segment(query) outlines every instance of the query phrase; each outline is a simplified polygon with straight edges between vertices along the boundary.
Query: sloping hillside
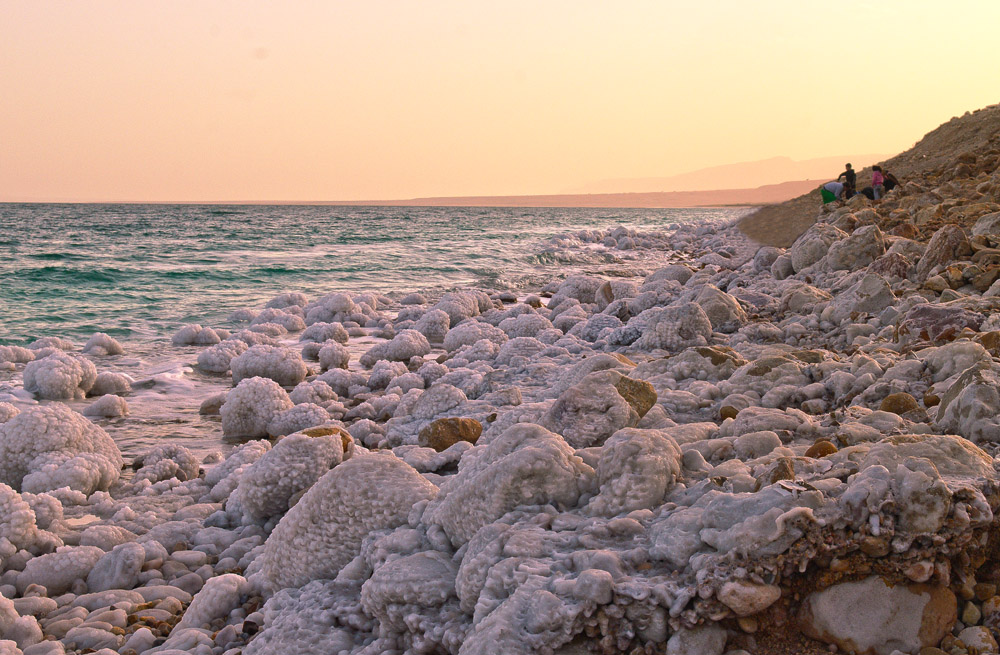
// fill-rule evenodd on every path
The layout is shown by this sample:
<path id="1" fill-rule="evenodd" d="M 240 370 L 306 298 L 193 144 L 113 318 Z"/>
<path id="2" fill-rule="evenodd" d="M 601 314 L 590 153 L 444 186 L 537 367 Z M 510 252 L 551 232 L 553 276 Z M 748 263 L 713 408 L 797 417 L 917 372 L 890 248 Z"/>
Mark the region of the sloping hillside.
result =
<path id="1" fill-rule="evenodd" d="M 926 135 L 913 148 L 883 162 L 883 168 L 893 172 L 904 184 L 909 183 L 909 189 L 900 189 L 902 193 L 935 189 L 943 184 L 962 179 L 970 180 L 980 174 L 989 174 L 993 151 L 1000 151 L 1000 104 L 987 107 L 952 119 Z M 782 203 L 764 207 L 745 218 L 740 224 L 740 228 L 748 237 L 762 244 L 788 248 L 815 220 L 822 202 L 817 188 L 802 196 Z M 871 176 L 871 168 L 858 170 L 859 187 L 866 186 Z M 897 223 L 914 216 L 896 214 L 893 218 Z M 966 201 L 976 201 L 975 195 L 963 194 Z M 952 196 L 957 189 L 946 189 L 943 195 Z"/>

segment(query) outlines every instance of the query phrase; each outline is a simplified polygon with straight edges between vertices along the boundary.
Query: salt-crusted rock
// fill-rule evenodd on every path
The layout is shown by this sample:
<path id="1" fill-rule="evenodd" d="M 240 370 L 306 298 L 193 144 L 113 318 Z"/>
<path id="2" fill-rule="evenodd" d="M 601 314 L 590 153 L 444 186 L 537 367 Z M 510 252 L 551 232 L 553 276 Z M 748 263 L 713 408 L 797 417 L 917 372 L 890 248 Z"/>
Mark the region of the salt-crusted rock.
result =
<path id="1" fill-rule="evenodd" d="M 363 539 L 372 531 L 395 527 L 405 523 L 413 503 L 433 498 L 437 493 L 437 488 L 418 473 L 391 453 L 385 451 L 355 457 L 335 467 L 312 486 L 278 523 L 254 564 L 257 572 L 252 580 L 256 587 L 271 593 L 290 586 L 300 586 L 313 579 L 332 578 L 358 554 Z"/>
<path id="2" fill-rule="evenodd" d="M 877 225 L 867 225 L 857 229 L 846 238 L 831 244 L 828 252 L 823 260 L 826 267 L 830 270 L 854 270 L 867 266 L 883 255 L 886 249 L 883 234 Z"/>
<path id="3" fill-rule="evenodd" d="M 312 324 L 303 331 L 299 339 L 300 342 L 307 342 L 324 343 L 329 341 L 333 341 L 342 344 L 348 343 L 349 337 L 348 333 L 341 323 L 332 323 L 318 322 Z"/>
<path id="4" fill-rule="evenodd" d="M 52 354 L 30 362 L 25 366 L 23 377 L 24 389 L 42 399 L 57 400 L 79 398 L 83 398 L 96 381 L 97 374 L 95 365 L 86 359 L 61 352 L 53 352 Z"/>
<path id="5" fill-rule="evenodd" d="M 343 369 L 347 369 L 350 359 L 350 354 L 348 349 L 344 345 L 334 342 L 325 344 L 319 351 L 318 357 L 322 371 L 338 368 Z"/>
<path id="6" fill-rule="evenodd" d="M 173 478 L 183 481 L 194 480 L 199 476 L 200 468 L 199 460 L 190 450 L 179 444 L 168 443 L 156 446 L 138 458 L 135 463 L 141 465 L 134 476 L 134 480 L 148 480 L 153 483 Z"/>
<path id="7" fill-rule="evenodd" d="M 298 292 L 285 292 L 274 297 L 265 304 L 265 308 L 285 309 L 292 306 L 305 307 L 308 303 L 308 299 L 305 294 Z"/>
<path id="8" fill-rule="evenodd" d="M 589 504 L 588 509 L 595 513 L 610 516 L 638 509 L 651 509 L 660 505 L 664 497 L 674 485 L 681 469 L 681 452 L 675 441 L 663 431 L 626 428 L 615 433 L 604 443 L 596 472 L 601 491 Z"/>
<path id="9" fill-rule="evenodd" d="M 240 512 L 245 522 L 263 522 L 287 512 L 293 497 L 309 488 L 324 474 L 343 460 L 343 435 L 339 430 L 334 434 L 312 437 L 302 434 L 293 434 L 282 439 L 244 472 L 236 489 L 229 497 L 228 507 Z"/>
<path id="10" fill-rule="evenodd" d="M 989 363 L 982 361 L 968 368 L 948 389 L 942 397 L 938 409 L 936 422 L 943 431 L 957 433 L 975 442 L 987 441 L 994 442 L 1000 440 L 1000 373 Z"/>
<path id="11" fill-rule="evenodd" d="M 595 276 L 581 275 L 570 275 L 559 286 L 553 298 L 557 303 L 559 298 L 571 298 L 577 300 L 582 303 L 595 303 L 595 294 L 604 282 L 604 280 Z"/>
<path id="12" fill-rule="evenodd" d="M 731 609 L 738 616 L 748 616 L 764 610 L 778 600 L 781 595 L 781 588 L 775 585 L 759 584 L 741 580 L 729 580 L 722 585 L 717 594 L 718 600 Z"/>
<path id="13" fill-rule="evenodd" d="M 507 342 L 508 336 L 502 329 L 480 321 L 466 321 L 450 329 L 444 338 L 443 346 L 446 351 L 452 352 L 464 345 L 471 345 L 482 339 L 486 339 L 500 346 Z"/>
<path id="14" fill-rule="evenodd" d="M 16 585 L 20 594 L 30 585 L 37 584 L 45 587 L 50 596 L 56 596 L 69 590 L 76 580 L 85 579 L 96 563 L 105 555 L 100 548 L 88 546 L 65 547 L 57 552 L 39 556 L 29 560 L 22 571 L 18 574 Z"/>
<path id="15" fill-rule="evenodd" d="M 145 562 L 145 549 L 139 543 L 131 542 L 115 546 L 112 550 L 101 557 L 87 575 L 87 588 L 91 593 L 115 589 L 132 589 L 138 581 L 138 576 Z"/>
<path id="16" fill-rule="evenodd" d="M 454 584 L 457 568 L 451 557 L 438 551 L 426 551 L 393 559 L 378 568 L 361 588 L 361 601 L 363 609 L 378 620 L 381 634 L 408 632 L 407 627 L 414 624 L 417 616 L 425 615 L 425 623 L 437 623 L 443 617 L 442 608 L 449 600 L 456 604 L 457 598 Z M 443 626 L 434 626 L 438 629 L 425 630 L 422 642 L 428 646 L 435 641 L 434 633 L 444 633 Z"/>
<path id="17" fill-rule="evenodd" d="M 895 303 L 896 299 L 886 280 L 877 274 L 868 273 L 844 292 L 837 295 L 822 313 L 820 317 L 833 323 L 837 324 L 846 319 L 867 314 L 877 314 L 887 307 Z"/>
<path id="18" fill-rule="evenodd" d="M 448 333 L 451 322 L 449 315 L 445 311 L 438 309 L 432 309 L 423 313 L 419 319 L 414 323 L 413 328 L 425 336 L 430 343 L 441 344 Z"/>
<path id="19" fill-rule="evenodd" d="M 204 371 L 212 373 L 223 374 L 229 371 L 232 360 L 246 352 L 249 347 L 245 341 L 237 339 L 227 339 L 200 352 L 197 359 L 198 368 Z"/>
<path id="20" fill-rule="evenodd" d="M 984 626 L 972 626 L 964 629 L 958 634 L 958 639 L 964 646 L 967 652 L 984 653 L 995 653 L 998 649 L 998 645 L 989 628 Z"/>
<path id="21" fill-rule="evenodd" d="M 408 361 L 413 357 L 420 357 L 430 353 L 430 346 L 426 336 L 415 330 L 407 329 L 394 336 L 390 341 L 378 344 L 363 354 L 359 360 L 362 366 L 369 368 L 380 360 L 400 361 L 404 362 Z"/>
<path id="22" fill-rule="evenodd" d="M 440 526 L 456 546 L 466 543 L 483 526 L 494 521 L 518 505 L 552 504 L 564 507 L 574 507 L 583 492 L 593 484 L 594 473 L 562 438 L 538 425 L 523 423 L 510 427 L 487 445 L 469 451 L 463 458 L 459 473 L 446 481 L 438 498 L 430 503 L 424 513 L 424 522 Z"/>
<path id="23" fill-rule="evenodd" d="M 957 619 L 957 605 L 955 596 L 948 588 L 925 585 L 891 585 L 877 575 L 861 581 L 842 583 L 808 596 L 802 606 L 799 617 L 800 625 L 804 633 L 814 638 L 836 645 L 844 650 L 866 655 L 890 655 L 893 651 L 915 652 L 922 648 L 938 644 Z"/>
<path id="24" fill-rule="evenodd" d="M 283 387 L 293 387 L 304 380 L 308 371 L 298 352 L 287 348 L 262 345 L 252 347 L 243 353 L 233 358 L 230 364 L 232 371 L 234 384 L 238 384 L 242 380 L 254 377 L 270 378 Z"/>
<path id="25" fill-rule="evenodd" d="M 755 254 L 753 260 L 753 267 L 754 273 L 758 274 L 770 271 L 774 263 L 783 252 L 783 250 L 779 248 L 768 246 L 761 246 Z"/>
<path id="26" fill-rule="evenodd" d="M 563 436 L 569 444 L 577 449 L 601 444 L 616 431 L 626 427 L 634 427 L 655 401 L 652 385 L 628 378 L 613 370 L 592 372 L 562 394 L 540 420 L 541 425 Z M 638 385 L 644 385 L 640 391 Z"/>
<path id="27" fill-rule="evenodd" d="M 298 385 L 289 393 L 289 398 L 294 404 L 311 403 L 325 407 L 328 402 L 337 400 L 338 396 L 326 382 L 317 379 L 307 382 L 303 382 Z"/>
<path id="28" fill-rule="evenodd" d="M 272 437 L 287 435 L 312 427 L 321 425 L 330 421 L 330 415 L 324 407 L 311 403 L 302 403 L 276 413 L 267 425 L 267 434 Z"/>
<path id="29" fill-rule="evenodd" d="M 5 541 L 17 549 L 28 549 L 34 546 L 39 536 L 35 513 L 19 493 L 6 484 L 0 483 L 0 544 Z M 4 556 L 0 549 L 0 567 L 1 569 Z"/>
<path id="30" fill-rule="evenodd" d="M 708 623 L 692 629 L 682 628 L 671 636 L 667 643 L 666 655 L 722 655 L 727 639 L 726 629 L 717 624 Z"/>
<path id="31" fill-rule="evenodd" d="M 692 346 L 706 345 L 712 333 L 712 324 L 702 307 L 695 303 L 685 303 L 680 305 L 650 310 L 633 320 L 643 319 L 645 326 L 638 340 L 634 342 L 634 346 L 641 350 L 663 349 L 677 351 Z M 631 325 L 631 320 L 625 330 Z"/>
<path id="32" fill-rule="evenodd" d="M 478 420 L 467 418 L 448 418 L 436 419 L 420 430 L 418 437 L 418 445 L 431 448 L 438 452 L 442 452 L 459 441 L 464 441 L 475 444 L 482 432 L 482 426 Z"/>
<path id="33" fill-rule="evenodd" d="M 93 385 L 88 392 L 88 396 L 100 396 L 110 394 L 122 396 L 128 395 L 131 391 L 131 377 L 121 373 L 104 371 L 98 374 Z"/>
<path id="34" fill-rule="evenodd" d="M 119 355 L 124 353 L 124 348 L 119 342 L 109 335 L 105 333 L 94 333 L 83 347 L 83 353 L 98 356 L 102 356 Z"/>
<path id="35" fill-rule="evenodd" d="M 506 318 L 499 323 L 498 327 L 506 333 L 510 339 L 515 339 L 521 337 L 535 337 L 542 331 L 553 328 L 552 323 L 545 317 L 535 313 L 526 313 L 510 318 Z"/>
<path id="36" fill-rule="evenodd" d="M 952 341 L 965 327 L 977 331 L 983 322 L 983 315 L 949 303 L 934 304 L 924 303 L 915 306 L 908 310 L 903 318 L 899 323 L 898 334 L 912 338 L 927 340 L 937 343 Z"/>
<path id="37" fill-rule="evenodd" d="M 129 415 L 128 405 L 125 399 L 116 395 L 103 395 L 84 409 L 82 413 L 85 416 L 99 418 L 114 418 Z"/>
<path id="38" fill-rule="evenodd" d="M 797 273 L 821 260 L 827 253 L 835 242 L 847 238 L 847 234 L 834 226 L 826 223 L 815 223 L 793 243 L 788 252 L 793 269 Z"/>
<path id="39" fill-rule="evenodd" d="M 267 436 L 267 426 L 279 412 L 290 409 L 294 406 L 287 393 L 273 380 L 261 377 L 251 377 L 240 382 L 235 389 L 229 391 L 220 411 L 222 417 L 223 433 L 228 436 L 261 437 Z"/>
<path id="40" fill-rule="evenodd" d="M 204 328 L 200 325 L 196 324 L 190 324 L 184 326 L 172 336 L 172 344 L 176 346 L 199 345 L 213 345 L 222 341 L 225 337 L 221 336 L 217 330 L 209 327 Z"/>
<path id="41" fill-rule="evenodd" d="M 59 403 L 28 408 L 0 426 L 0 481 L 16 489 L 21 489 L 26 476 L 34 476 L 24 489 L 34 492 L 44 491 L 68 485 L 87 494 L 97 489 L 106 489 L 117 480 L 122 464 L 120 452 L 114 442 L 103 429 Z M 59 480 L 60 473 L 66 476 Z"/>
<path id="42" fill-rule="evenodd" d="M 694 301 L 701 306 L 709 320 L 713 330 L 728 333 L 734 332 L 747 322 L 747 315 L 735 298 L 710 284 L 706 284 L 702 287 Z"/>
<path id="43" fill-rule="evenodd" d="M 799 314 L 809 313 L 815 305 L 832 299 L 832 295 L 825 291 L 804 283 L 796 283 L 786 287 L 781 296 L 780 310 Z"/>
<path id="44" fill-rule="evenodd" d="M 228 573 L 209 579 L 202 588 L 195 596 L 174 630 L 182 630 L 186 628 L 201 628 L 210 624 L 217 618 L 226 618 L 230 612 L 240 606 L 243 598 L 250 593 L 250 584 L 242 575 Z"/>
<path id="45" fill-rule="evenodd" d="M 306 324 L 301 315 L 303 310 L 296 305 L 292 305 L 282 309 L 268 308 L 260 312 L 251 322 L 252 326 L 260 325 L 268 323 L 273 323 L 279 325 L 288 332 L 297 332 L 306 329 Z"/>
<path id="46" fill-rule="evenodd" d="M 972 252 L 966 233 L 961 227 L 949 224 L 942 227 L 936 232 L 928 243 L 923 255 L 917 263 L 916 276 L 918 281 L 923 281 L 927 279 L 932 269 L 943 264 L 947 264 L 960 257 L 968 255 Z"/>

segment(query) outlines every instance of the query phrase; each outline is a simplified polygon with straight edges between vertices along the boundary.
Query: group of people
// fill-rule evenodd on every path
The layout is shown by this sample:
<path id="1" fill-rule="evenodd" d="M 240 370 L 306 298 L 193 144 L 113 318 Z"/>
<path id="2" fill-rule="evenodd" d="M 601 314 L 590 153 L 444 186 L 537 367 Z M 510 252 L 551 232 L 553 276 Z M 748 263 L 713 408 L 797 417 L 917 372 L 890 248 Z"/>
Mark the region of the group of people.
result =
<path id="1" fill-rule="evenodd" d="M 835 181 L 824 184 L 821 188 L 821 193 L 824 203 L 848 200 L 859 193 L 874 201 L 880 200 L 885 194 L 900 184 L 897 178 L 891 173 L 878 165 L 872 166 L 872 185 L 859 190 L 856 189 L 857 175 L 851 164 L 847 163 L 844 170 Z"/>

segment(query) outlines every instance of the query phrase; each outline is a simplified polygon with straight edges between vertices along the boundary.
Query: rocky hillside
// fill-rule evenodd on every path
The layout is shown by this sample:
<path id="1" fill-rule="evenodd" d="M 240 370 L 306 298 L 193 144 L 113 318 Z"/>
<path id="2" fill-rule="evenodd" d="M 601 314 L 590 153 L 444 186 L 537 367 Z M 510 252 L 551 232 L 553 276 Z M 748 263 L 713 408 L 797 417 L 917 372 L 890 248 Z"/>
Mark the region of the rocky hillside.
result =
<path id="1" fill-rule="evenodd" d="M 874 208 L 883 227 L 890 229 L 902 224 L 910 224 L 917 230 L 909 236 L 928 238 L 936 228 L 946 223 L 969 226 L 980 216 L 993 211 L 1000 200 L 1000 182 L 997 175 L 1000 162 L 1000 105 L 992 105 L 951 120 L 929 133 L 912 148 L 882 163 L 883 168 L 893 172 L 904 184 Z M 819 193 L 817 188 L 804 196 L 782 203 L 762 208 L 742 221 L 739 227 L 747 236 L 761 244 L 788 248 L 822 214 Z M 870 167 L 858 171 L 859 187 L 866 186 L 871 177 Z M 866 204 L 864 198 L 854 201 L 855 206 Z"/>

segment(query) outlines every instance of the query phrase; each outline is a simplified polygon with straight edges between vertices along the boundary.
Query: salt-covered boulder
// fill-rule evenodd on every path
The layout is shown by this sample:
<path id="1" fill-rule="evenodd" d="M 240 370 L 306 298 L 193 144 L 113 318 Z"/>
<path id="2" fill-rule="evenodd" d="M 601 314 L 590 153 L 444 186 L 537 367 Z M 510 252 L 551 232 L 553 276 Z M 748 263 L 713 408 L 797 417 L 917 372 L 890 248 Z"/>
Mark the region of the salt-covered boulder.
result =
<path id="1" fill-rule="evenodd" d="M 570 275 L 560 284 L 553 297 L 553 301 L 550 302 L 550 306 L 558 302 L 559 298 L 571 298 L 577 300 L 582 303 L 594 303 L 596 293 L 605 281 L 601 278 L 587 275 Z"/>
<path id="2" fill-rule="evenodd" d="M 0 402 L 0 423 L 4 423 L 20 413 L 20 411 L 17 407 L 10 403 L 4 402 Z"/>
<path id="3" fill-rule="evenodd" d="M 268 423 L 267 430 L 269 436 L 274 437 L 289 435 L 304 429 L 324 424 L 330 420 L 330 415 L 324 407 L 311 403 L 299 403 L 290 408 L 276 413 Z"/>
<path id="4" fill-rule="evenodd" d="M 793 269 L 797 273 L 821 260 L 828 252 L 835 242 L 845 239 L 848 235 L 843 231 L 827 223 L 815 223 L 793 243 L 788 252 Z"/>
<path id="5" fill-rule="evenodd" d="M 957 433 L 974 442 L 987 441 L 991 442 L 1000 441 L 1000 375 L 991 362 L 981 361 L 964 371 L 942 396 L 938 409 L 936 422 L 943 431 Z"/>
<path id="6" fill-rule="evenodd" d="M 499 328 L 481 321 L 466 321 L 450 329 L 444 339 L 443 344 L 445 351 L 452 352 L 464 345 L 471 345 L 483 339 L 490 341 L 498 345 L 503 345 L 508 339 L 507 334 Z"/>
<path id="7" fill-rule="evenodd" d="M 198 368 L 209 373 L 224 374 L 230 370 L 232 360 L 246 352 L 249 347 L 245 341 L 233 338 L 225 340 L 206 349 L 199 353 L 197 360 Z"/>
<path id="8" fill-rule="evenodd" d="M 89 494 L 98 489 L 106 489 L 117 480 L 123 462 L 119 450 L 111 438 L 104 430 L 62 404 L 29 407 L 7 422 L 0 424 L 0 481 L 17 490 L 21 489 L 26 476 L 34 476 L 29 490 L 36 493 L 66 486 Z M 86 478 L 87 484 L 83 484 L 81 477 Z M 60 473 L 66 476 L 60 480 Z"/>
<path id="9" fill-rule="evenodd" d="M 928 278 L 932 270 L 937 266 L 950 263 L 956 259 L 971 254 L 972 250 L 964 229 L 956 225 L 949 224 L 942 227 L 933 235 L 917 265 L 916 274 L 917 280 L 922 282 Z"/>
<path id="10" fill-rule="evenodd" d="M 855 270 L 862 267 L 866 267 L 884 254 L 886 249 L 884 236 L 877 225 L 866 225 L 856 230 L 844 239 L 831 244 L 828 252 L 823 259 L 824 266 L 830 270 Z"/>
<path id="11" fill-rule="evenodd" d="M 673 487 L 681 470 L 682 453 L 674 440 L 665 432 L 654 430 L 642 430 L 630 428 L 617 431 L 604 443 L 597 469 L 597 475 L 600 492 L 588 505 L 588 509 L 597 514 L 612 516 L 638 509 L 652 509 L 660 505 L 664 497 Z"/>
<path id="12" fill-rule="evenodd" d="M 890 655 L 894 652 L 915 652 L 923 648 L 936 646 L 957 620 L 957 603 L 955 595 L 948 588 L 926 585 L 890 584 L 881 577 L 872 576 L 860 581 L 841 583 L 809 595 L 804 601 L 799 616 L 799 623 L 804 633 L 813 638 L 836 645 L 844 651 L 870 655 Z"/>
<path id="13" fill-rule="evenodd" d="M 429 504 L 424 514 L 423 522 L 441 527 L 456 547 L 468 542 L 480 528 L 496 520 L 519 505 L 537 505 L 549 503 L 564 508 L 573 508 L 584 492 L 593 486 L 594 470 L 580 459 L 560 436 L 534 424 L 520 423 L 509 428 L 487 445 L 470 450 L 463 458 L 459 473 L 443 484 L 440 496 Z"/>
<path id="14" fill-rule="evenodd" d="M 254 377 L 263 377 L 272 379 L 280 385 L 286 387 L 293 387 L 304 380 L 307 374 L 308 370 L 299 353 L 289 348 L 260 345 L 251 347 L 243 353 L 233 358 L 230 365 L 232 370 L 234 384 L 238 384 L 241 380 Z"/>
<path id="15" fill-rule="evenodd" d="M 734 332 L 747 322 L 747 314 L 734 297 L 720 290 L 712 284 L 705 284 L 695 298 L 696 303 L 701 306 L 709 320 L 713 330 L 726 333 Z"/>
<path id="16" fill-rule="evenodd" d="M 408 635 L 418 616 L 425 619 L 424 623 L 428 629 L 420 630 L 423 634 L 422 644 L 429 647 L 436 642 L 443 646 L 441 636 L 445 635 L 447 621 L 440 620 L 450 614 L 454 614 L 457 608 L 452 607 L 449 613 L 445 609 L 446 602 L 457 606 L 457 598 L 454 584 L 457 568 L 451 557 L 438 551 L 424 551 L 396 558 L 380 566 L 363 585 L 361 591 L 361 603 L 366 612 L 377 618 L 382 636 L 394 633 Z M 438 652 L 448 652 L 443 647 Z"/>
<path id="17" fill-rule="evenodd" d="M 753 269 L 754 273 L 770 272 L 775 261 L 783 254 L 783 250 L 779 248 L 768 246 L 763 246 L 758 249 L 753 258 Z"/>
<path id="18" fill-rule="evenodd" d="M 34 394 L 40 399 L 57 400 L 83 398 L 96 381 L 97 371 L 93 363 L 84 358 L 61 352 L 55 352 L 47 356 L 30 362 L 24 367 L 23 384 L 25 390 Z"/>
<path id="19" fill-rule="evenodd" d="M 343 433 L 339 428 L 328 434 L 323 434 L 314 437 L 299 433 L 290 435 L 280 441 L 245 471 L 236 489 L 227 501 L 227 508 L 238 511 L 245 522 L 264 522 L 287 512 L 293 498 L 308 489 L 324 474 L 343 460 Z"/>
<path id="20" fill-rule="evenodd" d="M 439 344 L 443 342 L 449 330 L 451 323 L 451 319 L 448 313 L 439 309 L 431 309 L 422 314 L 413 326 L 413 328 L 425 336 L 429 342 Z"/>
<path id="21" fill-rule="evenodd" d="M 24 569 L 17 576 L 16 586 L 21 594 L 29 585 L 36 584 L 45 587 L 50 596 L 56 596 L 69 591 L 75 581 L 84 580 L 95 565 L 105 554 L 100 548 L 89 546 L 78 546 L 64 548 L 58 552 L 39 556 L 29 560 Z"/>
<path id="22" fill-rule="evenodd" d="M 562 393 L 556 401 L 540 420 L 539 424 L 561 435 L 572 447 L 581 448 L 604 444 L 605 440 L 620 429 L 635 426 L 656 401 L 656 394 L 650 383 L 632 379 L 612 369 L 591 373 Z"/>
<path id="23" fill-rule="evenodd" d="M 128 542 L 116 546 L 101 557 L 87 575 L 87 587 L 90 593 L 105 591 L 112 589 L 131 589 L 138 583 L 138 577 L 146 560 L 146 552 L 142 545 L 134 542 Z"/>
<path id="24" fill-rule="evenodd" d="M 514 339 L 524 337 L 535 337 L 542 331 L 553 328 L 552 322 L 540 314 L 534 313 L 525 313 L 517 316 L 503 319 L 497 326 L 505 332 L 510 339 Z"/>
<path id="25" fill-rule="evenodd" d="M 338 397 L 330 385 L 321 380 L 316 379 L 311 381 L 301 383 L 295 387 L 289 395 L 290 400 L 296 404 L 307 403 L 311 403 L 325 407 L 331 401 L 336 401 Z"/>
<path id="26" fill-rule="evenodd" d="M 480 315 L 482 312 L 492 308 L 492 301 L 485 293 L 477 291 L 460 291 L 447 293 L 430 309 L 444 311 L 449 317 L 450 326 L 454 326 L 466 319 Z"/>
<path id="27" fill-rule="evenodd" d="M 321 368 L 324 371 L 331 369 L 347 369 L 350 359 L 350 354 L 347 348 L 341 344 L 336 342 L 331 342 L 326 344 L 319 350 L 318 357 Z"/>
<path id="28" fill-rule="evenodd" d="M 172 340 L 172 344 L 176 346 L 203 345 L 213 345 L 218 343 L 228 336 L 227 331 L 221 331 L 226 335 L 224 336 L 218 331 L 210 327 L 203 327 L 198 324 L 190 324 L 184 326 L 173 335 Z"/>
<path id="29" fill-rule="evenodd" d="M 291 409 L 294 405 L 283 388 L 276 381 L 262 377 L 251 377 L 241 381 L 233 390 L 229 391 L 220 411 L 222 417 L 223 433 L 228 436 L 259 437 L 267 436 L 267 429 L 270 422 L 278 413 Z"/>
<path id="30" fill-rule="evenodd" d="M 416 330 L 407 329 L 394 336 L 390 341 L 378 344 L 363 354 L 359 360 L 362 366 L 369 368 L 380 360 L 400 361 L 404 362 L 408 361 L 413 357 L 419 357 L 430 353 L 430 345 L 426 337 Z"/>
<path id="31" fill-rule="evenodd" d="M 898 335 L 908 339 L 920 339 L 938 343 L 952 341 L 965 327 L 977 332 L 984 321 L 983 314 L 971 311 L 957 304 L 949 303 L 932 304 L 922 303 L 910 308 L 899 322 Z"/>
<path id="32" fill-rule="evenodd" d="M 99 396 L 111 394 L 121 396 L 128 395 L 132 390 L 131 385 L 132 379 L 128 376 L 122 373 L 103 371 L 98 374 L 93 385 L 88 392 L 88 396 Z"/>
<path id="33" fill-rule="evenodd" d="M 36 515 L 31 507 L 18 492 L 6 484 L 0 483 L 0 543 L 7 543 L 16 550 L 33 548 L 39 538 L 39 527 L 36 520 Z M 0 546 L 0 568 L 3 568 L 3 561 L 5 557 L 4 549 Z"/>
<path id="34" fill-rule="evenodd" d="M 251 326 L 272 323 L 279 325 L 288 332 L 298 332 L 306 329 L 306 324 L 302 316 L 302 309 L 296 305 L 292 305 L 282 309 L 268 308 L 260 312 L 251 322 Z"/>
<path id="35" fill-rule="evenodd" d="M 415 470 L 390 452 L 384 451 L 355 457 L 335 467 L 318 480 L 284 516 L 265 543 L 263 551 L 254 562 L 254 575 L 250 578 L 256 587 L 270 594 L 286 587 L 300 586 L 314 579 L 332 578 L 358 554 L 363 539 L 373 531 L 391 528 L 404 524 L 413 505 L 417 502 L 434 498 L 439 490 Z"/>
<path id="36" fill-rule="evenodd" d="M 782 293 L 780 303 L 780 311 L 785 312 L 791 312 L 797 314 L 803 314 L 810 313 L 815 305 L 832 300 L 832 295 L 826 291 L 805 283 L 795 283 L 787 286 Z"/>
<path id="37" fill-rule="evenodd" d="M 194 597 L 174 630 L 181 631 L 187 628 L 203 628 L 212 624 L 216 619 L 225 618 L 235 609 L 240 606 L 245 597 L 249 595 L 251 588 L 249 582 L 242 576 L 231 572 L 209 579 L 202 588 Z"/>
<path id="38" fill-rule="evenodd" d="M 896 298 L 886 280 L 877 274 L 867 273 L 860 280 L 845 291 L 836 296 L 821 313 L 821 318 L 837 324 L 846 319 L 867 314 L 876 314 L 895 303 Z"/>
<path id="39" fill-rule="evenodd" d="M 180 444 L 169 443 L 156 446 L 136 459 L 133 465 L 138 465 L 138 469 L 134 477 L 134 481 L 147 480 L 153 483 L 174 478 L 182 482 L 198 478 L 200 471 L 200 464 L 198 458 L 188 449 Z"/>
<path id="40" fill-rule="evenodd" d="M 128 405 L 125 398 L 115 395 L 104 395 L 83 409 L 82 415 L 95 418 L 115 418 L 125 416 L 129 414 Z"/>
<path id="41" fill-rule="evenodd" d="M 634 320 L 641 319 L 645 326 L 639 338 L 634 343 L 634 347 L 641 350 L 663 349 L 677 351 L 688 347 L 706 345 L 712 333 L 712 324 L 704 310 L 700 305 L 692 302 L 660 309 L 649 309 Z M 631 326 L 632 320 L 626 328 Z"/>
<path id="42" fill-rule="evenodd" d="M 323 343 L 329 341 L 334 341 L 341 344 L 347 344 L 349 337 L 347 330 L 339 323 L 316 322 L 312 324 L 303 331 L 299 339 L 300 342 L 310 342 Z"/>
<path id="43" fill-rule="evenodd" d="M 124 353 L 124 348 L 116 339 L 105 333 L 94 333 L 88 340 L 84 346 L 83 353 L 95 356 L 104 356 L 119 355 Z"/>

